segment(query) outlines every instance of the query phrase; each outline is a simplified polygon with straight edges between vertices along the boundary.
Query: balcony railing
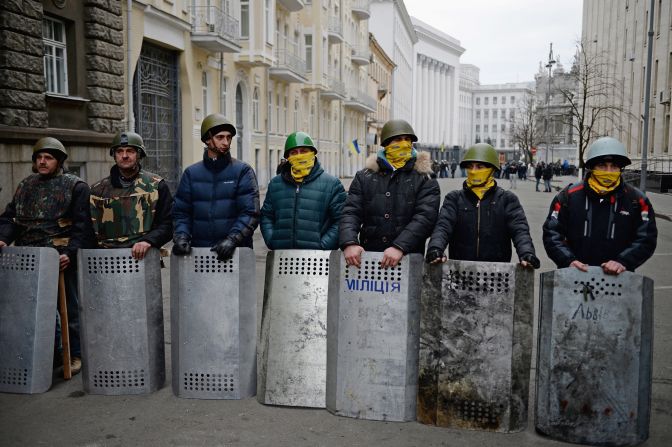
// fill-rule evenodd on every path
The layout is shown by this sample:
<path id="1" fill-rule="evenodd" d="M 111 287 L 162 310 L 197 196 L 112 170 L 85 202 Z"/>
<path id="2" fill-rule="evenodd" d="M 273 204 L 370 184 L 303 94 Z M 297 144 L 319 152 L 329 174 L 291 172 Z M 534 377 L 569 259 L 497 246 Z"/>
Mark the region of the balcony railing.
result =
<path id="1" fill-rule="evenodd" d="M 305 76 L 306 72 L 306 65 L 305 61 L 298 56 L 293 52 L 289 50 L 278 49 L 276 52 L 276 60 L 278 68 L 285 68 L 303 76 Z"/>
<path id="2" fill-rule="evenodd" d="M 203 34 L 212 34 L 226 39 L 235 40 L 239 39 L 239 21 L 223 12 L 220 8 L 213 6 L 195 6 L 191 8 L 191 15 L 192 33 Z"/>
<path id="3" fill-rule="evenodd" d="M 346 91 L 344 82 L 340 81 L 336 78 L 332 76 L 328 76 L 327 79 L 327 83 L 329 87 L 330 90 L 338 94 L 338 95 L 345 96 Z"/>
<path id="4" fill-rule="evenodd" d="M 375 112 L 377 109 L 377 103 L 376 99 L 370 96 L 365 92 L 354 88 L 348 90 L 346 106 L 354 108 L 364 112 Z"/>
<path id="5" fill-rule="evenodd" d="M 361 65 L 365 65 L 369 63 L 371 54 L 369 48 L 366 46 L 353 46 L 352 49 L 351 58 L 352 62 Z"/>
<path id="6" fill-rule="evenodd" d="M 343 35 L 342 24 L 340 18 L 333 16 L 329 18 L 328 27 L 328 33 L 329 39 L 333 42 L 343 42 Z"/>
<path id="7" fill-rule="evenodd" d="M 353 2 L 351 7 L 353 14 L 360 20 L 366 19 L 370 18 L 370 11 L 369 0 L 357 0 Z"/>

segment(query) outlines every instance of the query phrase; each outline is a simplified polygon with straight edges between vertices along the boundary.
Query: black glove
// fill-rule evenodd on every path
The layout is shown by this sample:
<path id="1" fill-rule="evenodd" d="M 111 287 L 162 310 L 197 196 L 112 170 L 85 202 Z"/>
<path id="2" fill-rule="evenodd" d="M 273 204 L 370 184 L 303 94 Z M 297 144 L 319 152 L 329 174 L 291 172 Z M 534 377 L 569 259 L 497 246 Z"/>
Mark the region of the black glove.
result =
<path id="1" fill-rule="evenodd" d="M 528 263 L 535 269 L 541 268 L 540 267 L 540 260 L 533 254 L 525 254 L 521 259 L 522 261 L 526 261 Z"/>
<path id="2" fill-rule="evenodd" d="M 443 251 L 436 249 L 430 249 L 427 253 L 425 259 L 427 263 L 431 263 L 431 262 L 436 260 L 437 259 L 441 260 L 442 259 L 444 255 Z"/>
<path id="3" fill-rule="evenodd" d="M 230 238 L 226 238 L 214 245 L 210 250 L 218 254 L 217 258 L 219 261 L 226 261 L 232 258 L 236 247 L 236 243 Z"/>
<path id="4" fill-rule="evenodd" d="M 175 234 L 173 240 L 174 244 L 172 249 L 172 253 L 176 255 L 188 255 L 191 251 L 191 246 L 189 238 L 183 234 Z"/>

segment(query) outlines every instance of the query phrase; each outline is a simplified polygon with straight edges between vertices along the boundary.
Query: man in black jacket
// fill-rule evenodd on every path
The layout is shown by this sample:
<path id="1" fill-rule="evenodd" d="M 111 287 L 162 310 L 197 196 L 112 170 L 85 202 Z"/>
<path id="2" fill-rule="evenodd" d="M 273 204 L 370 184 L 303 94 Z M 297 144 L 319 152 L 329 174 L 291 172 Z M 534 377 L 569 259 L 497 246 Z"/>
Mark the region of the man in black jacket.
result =
<path id="1" fill-rule="evenodd" d="M 18 186 L 12 202 L 8 204 L 4 213 L 0 217 L 0 250 L 13 242 L 16 246 L 47 247 L 55 248 L 59 252 L 60 269 L 64 274 L 65 291 L 67 298 L 68 325 L 70 338 L 71 370 L 73 376 L 81 370 L 81 354 L 79 334 L 76 257 L 78 248 L 89 248 L 94 245 L 94 238 L 89 207 L 89 186 L 81 179 L 71 174 L 64 173 L 63 165 L 68 155 L 62 143 L 54 138 L 46 137 L 39 140 L 33 148 L 33 169 L 36 173 L 22 180 Z"/>
<path id="2" fill-rule="evenodd" d="M 623 144 L 611 137 L 602 137 L 595 141 L 587 150 L 585 164 L 589 172 L 583 182 L 577 185 L 569 185 L 553 199 L 548 216 L 543 226 L 543 242 L 548 255 L 559 268 L 571 266 L 586 272 L 588 266 L 601 266 L 606 274 L 618 275 L 624 271 L 633 271 L 653 255 L 657 241 L 657 231 L 654 212 L 648 198 L 641 192 L 621 179 L 621 172 L 630 162 Z"/>
<path id="3" fill-rule="evenodd" d="M 94 227 L 101 248 L 131 248 L 131 254 L 137 260 L 143 259 L 150 247 L 159 248 L 172 239 L 172 196 L 166 182 L 160 177 L 143 169 L 139 161 L 147 155 L 141 135 L 129 131 L 116 133 L 110 151 L 110 156 L 114 157 L 115 164 L 110 171 L 110 175 L 92 186 L 91 191 L 91 211 Z"/>
<path id="4" fill-rule="evenodd" d="M 425 242 L 434 227 L 440 202 L 440 191 L 437 181 L 432 177 L 431 158 L 428 152 L 416 152 L 411 144 L 418 140 L 410 124 L 402 120 L 390 120 L 383 126 L 381 137 L 383 148 L 366 160 L 366 168 L 357 173 L 350 187 L 342 215 L 339 230 L 339 244 L 344 253 L 346 264 L 359 267 L 361 263 L 361 253 L 365 250 L 383 252 L 381 267 L 395 267 L 404 255 L 410 253 L 424 253 Z"/>
<path id="5" fill-rule="evenodd" d="M 434 264 L 447 261 L 443 251 L 449 246 L 449 259 L 460 260 L 494 262 L 510 262 L 512 256 L 511 241 L 514 244 L 521 264 L 525 267 L 539 268 L 540 262 L 536 255 L 525 214 L 516 195 L 497 186 L 494 176 L 495 171 L 499 169 L 499 160 L 495 149 L 490 144 L 480 143 L 472 147 L 466 152 L 461 164 L 467 171 L 467 178 L 462 189 L 449 192 L 445 197 L 437 223 L 428 245 L 426 261 Z"/>

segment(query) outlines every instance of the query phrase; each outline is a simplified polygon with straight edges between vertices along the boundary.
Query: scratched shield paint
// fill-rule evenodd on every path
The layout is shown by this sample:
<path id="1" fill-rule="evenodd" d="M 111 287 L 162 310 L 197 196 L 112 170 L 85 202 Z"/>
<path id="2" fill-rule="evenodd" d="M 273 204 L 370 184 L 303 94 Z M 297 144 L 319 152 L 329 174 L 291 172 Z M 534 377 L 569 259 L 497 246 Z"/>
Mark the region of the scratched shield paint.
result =
<path id="1" fill-rule="evenodd" d="M 647 439 L 650 413 L 651 380 L 653 280 L 627 271 L 617 276 L 605 275 L 599 267 L 591 267 L 587 274 L 570 267 L 542 274 L 540 292 L 541 301 L 537 367 L 538 373 L 536 411 L 536 427 L 538 431 L 556 439 L 568 442 L 599 445 L 636 445 Z"/>
<path id="2" fill-rule="evenodd" d="M 306 250 L 278 250 L 267 253 L 266 273 L 258 365 L 257 398 L 263 404 L 324 408 L 326 388 L 327 310 L 329 263 L 330 251 Z"/>
<path id="3" fill-rule="evenodd" d="M 421 322 L 419 364 L 418 422 L 445 427 L 503 432 L 523 431 L 527 425 L 527 417 L 532 331 L 533 273 L 515 264 L 461 261 L 450 260 L 446 264 L 425 267 L 421 304 Z"/>

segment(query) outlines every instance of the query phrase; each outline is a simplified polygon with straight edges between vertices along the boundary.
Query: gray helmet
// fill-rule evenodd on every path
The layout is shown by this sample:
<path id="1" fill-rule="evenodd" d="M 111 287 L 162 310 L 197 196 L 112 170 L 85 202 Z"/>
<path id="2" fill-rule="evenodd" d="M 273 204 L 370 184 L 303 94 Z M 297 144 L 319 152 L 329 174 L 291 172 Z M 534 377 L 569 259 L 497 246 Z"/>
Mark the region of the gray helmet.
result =
<path id="1" fill-rule="evenodd" d="M 472 162 L 478 162 L 487 164 L 493 167 L 496 171 L 500 171 L 499 158 L 494 147 L 486 143 L 478 143 L 469 148 L 465 154 L 463 159 L 460 163 L 460 167 L 464 168 L 467 163 Z"/>
<path id="2" fill-rule="evenodd" d="M 139 153 L 141 158 L 145 157 L 146 153 L 144 143 L 142 137 L 138 134 L 134 132 L 126 131 L 124 132 L 119 132 L 115 135 L 114 139 L 110 148 L 110 156 L 114 156 L 115 150 L 119 147 L 133 147 L 137 149 Z"/>
<path id="3" fill-rule="evenodd" d="M 201 141 L 205 143 L 211 136 L 216 134 L 221 131 L 226 130 L 230 132 L 234 137 L 236 134 L 236 129 L 223 115 L 215 113 L 207 116 L 203 121 L 201 125 Z"/>
<path id="4" fill-rule="evenodd" d="M 406 135 L 410 136 L 412 141 L 415 142 L 418 140 L 411 125 L 404 120 L 391 120 L 386 122 L 382 129 L 381 134 L 381 142 L 383 147 L 387 145 L 392 138 L 399 136 Z"/>
<path id="5" fill-rule="evenodd" d="M 622 168 L 631 164 L 631 161 L 627 155 L 626 147 L 618 140 L 612 137 L 601 137 L 594 141 L 589 147 L 584 156 L 584 161 L 587 168 L 590 169 L 599 161 L 613 161 L 619 165 Z"/>
<path id="6" fill-rule="evenodd" d="M 54 156 L 60 162 L 62 162 L 68 158 L 68 154 L 64 146 L 58 139 L 51 137 L 44 137 L 37 141 L 32 150 L 32 161 L 35 162 L 38 152 L 47 152 Z"/>

